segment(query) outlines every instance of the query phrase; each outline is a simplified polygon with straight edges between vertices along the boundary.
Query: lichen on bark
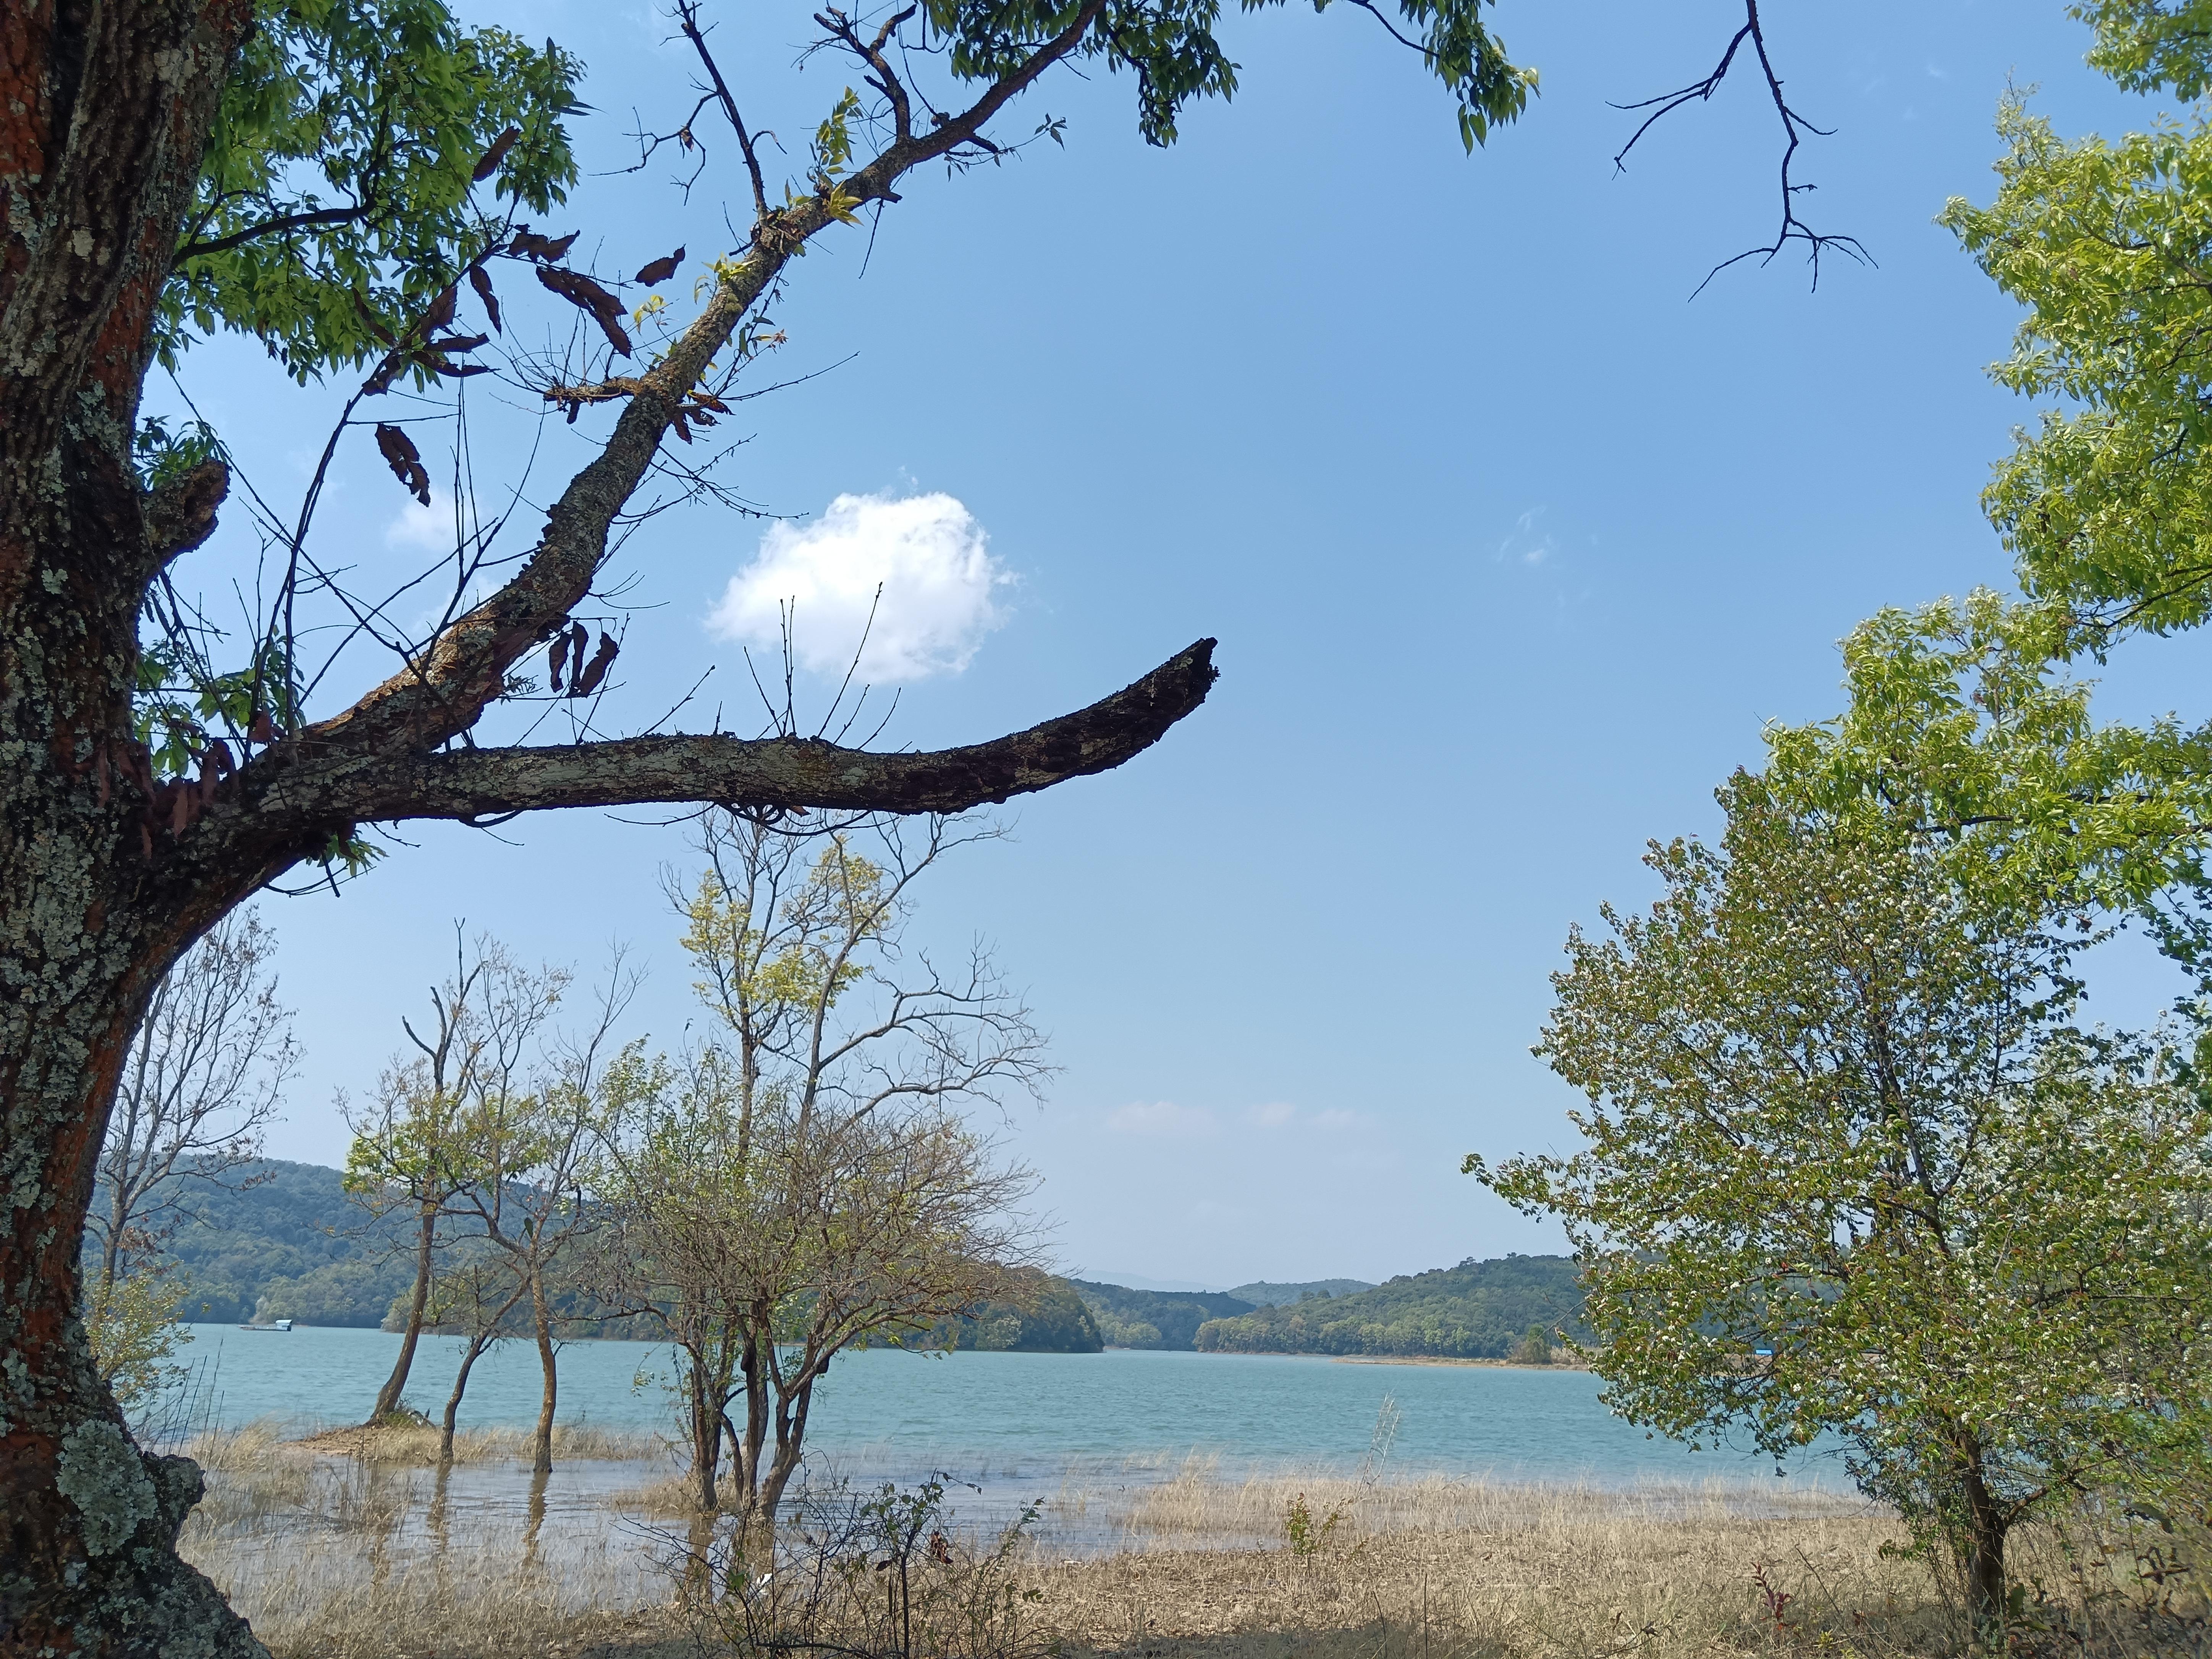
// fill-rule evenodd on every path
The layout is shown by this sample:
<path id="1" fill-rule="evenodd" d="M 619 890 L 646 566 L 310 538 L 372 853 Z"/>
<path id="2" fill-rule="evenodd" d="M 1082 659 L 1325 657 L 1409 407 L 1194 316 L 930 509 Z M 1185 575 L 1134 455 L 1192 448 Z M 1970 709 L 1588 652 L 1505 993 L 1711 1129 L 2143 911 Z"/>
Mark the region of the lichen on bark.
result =
<path id="1" fill-rule="evenodd" d="M 95 1558 L 112 1553 L 129 1540 L 140 1523 L 158 1513 L 155 1485 L 138 1451 L 121 1428 L 107 1419 L 97 1419 L 78 1424 L 64 1436 L 56 1483 L 60 1492 L 76 1507 L 82 1517 L 82 1534 L 88 1554 Z"/>

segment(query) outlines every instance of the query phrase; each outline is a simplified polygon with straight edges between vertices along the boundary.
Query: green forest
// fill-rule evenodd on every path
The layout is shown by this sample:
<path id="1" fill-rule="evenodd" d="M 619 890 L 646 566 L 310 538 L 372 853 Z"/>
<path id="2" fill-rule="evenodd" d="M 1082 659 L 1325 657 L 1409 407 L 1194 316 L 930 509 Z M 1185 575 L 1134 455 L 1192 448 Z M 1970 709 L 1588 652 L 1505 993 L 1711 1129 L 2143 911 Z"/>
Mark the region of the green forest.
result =
<path id="1" fill-rule="evenodd" d="M 1373 1282 L 1353 1279 L 1331 1279 L 1310 1281 L 1286 1282 L 1258 1281 L 1231 1287 L 1227 1295 L 1259 1307 L 1297 1302 L 1314 1295 L 1339 1297 L 1376 1289 Z"/>
<path id="2" fill-rule="evenodd" d="M 1097 1353 L 1107 1345 L 1099 1326 L 1074 1283 L 1053 1275 L 1033 1272 L 1023 1274 L 1023 1282 L 1015 1296 L 986 1303 L 968 1316 L 932 1331 L 929 1345 L 987 1352 Z"/>
<path id="3" fill-rule="evenodd" d="M 341 1171 L 314 1164 L 258 1159 L 227 1174 L 223 1185 L 194 1179 L 172 1180 L 165 1200 L 166 1253 L 189 1286 L 182 1313 L 191 1320 L 217 1322 L 284 1317 L 316 1326 L 379 1327 L 395 1296 L 404 1294 L 414 1267 L 404 1235 L 412 1228 L 404 1216 L 377 1220 L 345 1196 Z M 94 1208 L 105 1202 L 105 1188 L 95 1190 Z"/>
<path id="4" fill-rule="evenodd" d="M 1505 1355 L 1532 1324 L 1576 1328 L 1581 1297 L 1567 1258 L 1515 1256 L 1395 1279 L 1380 1287 L 1350 1279 L 1288 1283 L 1257 1281 L 1229 1292 L 1162 1292 L 1040 1273 L 1025 1276 L 1020 1292 L 933 1328 L 925 1344 L 979 1351 L 1095 1353 L 1107 1348 L 1496 1358 Z M 413 1267 L 405 1217 L 373 1218 L 344 1194 L 342 1172 L 319 1165 L 262 1159 L 229 1174 L 225 1186 L 191 1179 L 175 1183 L 167 1252 L 188 1285 L 187 1317 L 213 1323 L 290 1318 L 306 1325 L 397 1328 L 395 1304 L 404 1304 Z M 629 1326 L 584 1320 L 568 1322 L 569 1336 L 647 1335 Z"/>
<path id="5" fill-rule="evenodd" d="M 1191 1351 L 1199 1328 L 1206 1322 L 1255 1312 L 1256 1304 L 1222 1292 L 1160 1292 L 1079 1279 L 1070 1281 L 1079 1293 L 1107 1346 L 1124 1348 Z"/>
<path id="6" fill-rule="evenodd" d="M 1297 1353 L 1503 1359 L 1534 1326 L 1580 1337 L 1582 1297 L 1576 1263 L 1568 1256 L 1510 1255 L 1499 1261 L 1464 1261 L 1456 1267 L 1400 1276 L 1370 1290 L 1340 1297 L 1316 1296 L 1207 1321 L 1195 1332 L 1194 1346 L 1201 1352 Z"/>

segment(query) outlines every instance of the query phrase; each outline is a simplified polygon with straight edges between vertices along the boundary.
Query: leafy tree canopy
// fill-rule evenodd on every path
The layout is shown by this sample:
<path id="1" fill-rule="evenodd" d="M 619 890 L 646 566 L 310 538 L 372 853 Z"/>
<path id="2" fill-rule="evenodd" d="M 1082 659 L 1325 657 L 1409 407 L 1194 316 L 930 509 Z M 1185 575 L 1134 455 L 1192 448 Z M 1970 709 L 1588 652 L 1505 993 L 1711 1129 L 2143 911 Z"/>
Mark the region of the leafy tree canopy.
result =
<path id="1" fill-rule="evenodd" d="M 195 337 L 225 330 L 256 336 L 297 380 L 371 362 L 388 350 L 395 320 L 417 313 L 497 236 L 501 216 L 476 200 L 480 181 L 495 200 L 542 214 L 563 200 L 578 172 L 563 119 L 582 109 L 574 94 L 583 65 L 550 40 L 540 50 L 502 28 L 465 28 L 441 0 L 261 0 L 255 28 L 226 88 L 163 301 L 156 349 L 172 367 Z"/>
<path id="2" fill-rule="evenodd" d="M 2197 869 L 2196 830 L 2212 800 L 2212 736 L 2169 718 L 2137 726 L 2099 724 L 2091 716 L 2092 683 L 2066 674 L 2061 664 L 2064 621 L 2046 606 L 2012 603 L 1986 589 L 1942 601 L 1917 611 L 1886 610 L 1854 629 L 1844 642 L 1847 708 L 1832 720 L 1770 728 L 1768 785 L 1796 809 L 1881 836 L 1904 831 L 1926 838 L 1955 875 L 1986 890 L 2000 885 L 2017 905 L 2034 907 L 2061 893 L 2077 904 L 2126 908 Z"/>
<path id="3" fill-rule="evenodd" d="M 1984 505 L 2016 557 L 2026 591 L 2057 605 L 2077 631 L 2072 642 L 2101 649 L 2122 629 L 2162 632 L 2197 626 L 2212 614 L 2212 506 L 2204 481 L 2212 417 L 2212 355 L 2206 328 L 2212 309 L 2212 127 L 2202 111 L 2111 141 L 2094 135 L 2069 142 L 2020 97 L 2008 97 L 2000 111 L 1999 192 L 1986 208 L 1954 198 L 1942 218 L 1999 288 L 2028 308 L 2012 354 L 1994 369 L 2001 383 L 2029 398 L 2056 399 L 1996 471 Z M 2197 98 L 2212 82 L 2212 6 L 2201 0 L 2112 0 L 2075 8 L 2099 32 L 2091 62 L 2128 88 Z"/>
<path id="4" fill-rule="evenodd" d="M 511 232 L 516 212 L 545 213 L 562 202 L 579 173 L 566 121 L 587 109 L 575 96 L 584 65 L 550 39 L 540 49 L 503 28 L 464 27 L 443 0 L 260 0 L 256 27 L 227 88 L 161 306 L 156 339 L 161 361 L 173 368 L 192 340 L 224 330 L 254 336 L 300 381 L 381 358 L 398 331 Z M 1219 0 L 928 0 L 922 22 L 956 77 L 989 82 L 1018 70 L 1044 41 L 1082 23 L 1078 56 L 1135 76 L 1139 132 L 1155 145 L 1175 142 L 1178 114 L 1193 98 L 1232 96 L 1239 71 L 1217 40 Z M 1483 18 L 1488 0 L 1399 0 L 1424 62 L 1455 95 L 1461 137 L 1469 149 L 1522 112 L 1537 82 L 1534 70 L 1514 65 Z M 1241 0 L 1249 12 L 1287 0 Z"/>

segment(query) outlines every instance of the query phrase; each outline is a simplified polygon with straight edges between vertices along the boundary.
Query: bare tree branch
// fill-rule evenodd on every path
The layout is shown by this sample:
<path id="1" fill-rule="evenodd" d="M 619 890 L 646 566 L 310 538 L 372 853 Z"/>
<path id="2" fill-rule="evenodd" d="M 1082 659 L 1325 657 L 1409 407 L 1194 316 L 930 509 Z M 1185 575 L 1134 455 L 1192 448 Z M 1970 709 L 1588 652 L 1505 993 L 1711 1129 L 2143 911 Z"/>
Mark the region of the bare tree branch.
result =
<path id="1" fill-rule="evenodd" d="M 1856 237 L 1815 232 L 1797 213 L 1797 198 L 1816 187 L 1795 182 L 1791 170 L 1804 136 L 1830 137 L 1832 131 L 1816 127 L 1790 105 L 1767 49 L 1757 0 L 1744 0 L 1745 22 L 1732 34 L 1715 69 L 1701 79 L 1669 93 L 1618 107 L 1630 111 L 1650 111 L 1614 157 L 1616 170 L 1625 171 L 1626 157 L 1658 121 L 1692 101 L 1709 101 L 1725 80 L 1747 41 L 1757 60 L 1766 90 L 1782 128 L 1784 143 L 1779 163 L 1780 222 L 1773 241 L 1735 255 L 1711 268 L 1693 293 L 1693 299 L 1718 273 L 1747 258 L 1768 263 L 1793 241 L 1805 244 L 1816 289 L 1821 253 L 1839 251 L 1861 264 L 1872 264 L 1873 259 Z"/>
<path id="2" fill-rule="evenodd" d="M 903 754 L 870 753 L 809 738 L 743 739 L 720 734 L 643 737 L 582 744 L 441 751 L 369 770 L 358 793 L 339 797 L 357 821 L 430 817 L 464 818 L 550 807 L 700 802 L 905 812 L 955 812 L 1112 768 L 1140 752 L 1202 701 L 1214 678 L 1211 639 L 1198 642 L 1133 685 L 1083 710 L 988 743 L 944 750 Z"/>

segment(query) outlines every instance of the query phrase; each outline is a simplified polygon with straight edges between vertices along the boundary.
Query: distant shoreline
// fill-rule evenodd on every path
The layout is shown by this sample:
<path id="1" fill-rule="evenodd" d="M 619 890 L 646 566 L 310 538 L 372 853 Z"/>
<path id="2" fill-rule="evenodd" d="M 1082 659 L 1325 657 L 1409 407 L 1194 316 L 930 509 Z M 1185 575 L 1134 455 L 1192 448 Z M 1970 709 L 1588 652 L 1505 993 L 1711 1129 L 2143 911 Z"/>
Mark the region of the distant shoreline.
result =
<path id="1" fill-rule="evenodd" d="M 1336 1363 L 1363 1364 L 1382 1364 L 1480 1367 L 1526 1370 L 1541 1371 L 1590 1371 L 1590 1365 L 1568 1358 L 1540 1364 L 1499 1358 L 1419 1356 L 1332 1355 L 1310 1357 L 1327 1358 Z"/>

